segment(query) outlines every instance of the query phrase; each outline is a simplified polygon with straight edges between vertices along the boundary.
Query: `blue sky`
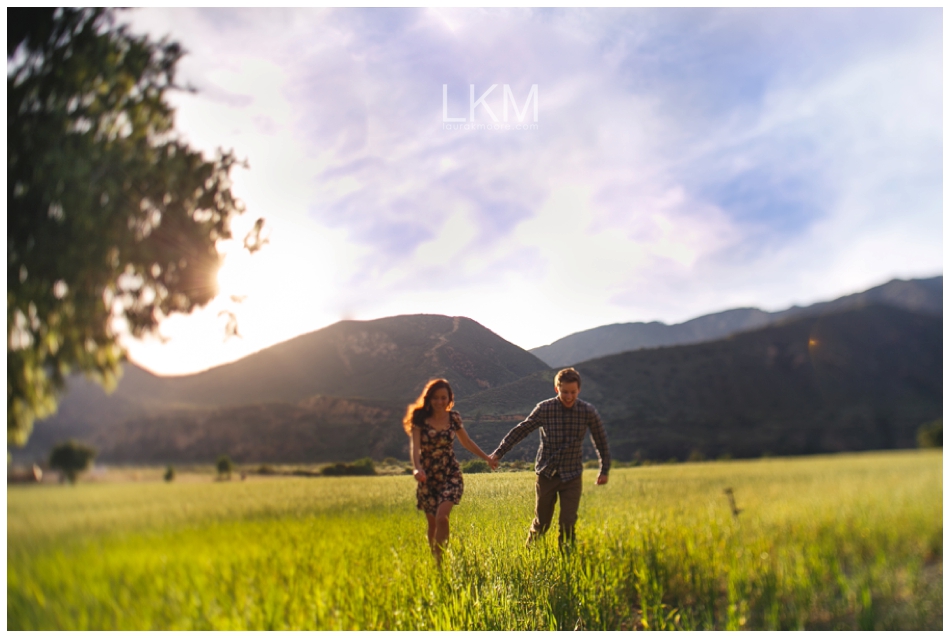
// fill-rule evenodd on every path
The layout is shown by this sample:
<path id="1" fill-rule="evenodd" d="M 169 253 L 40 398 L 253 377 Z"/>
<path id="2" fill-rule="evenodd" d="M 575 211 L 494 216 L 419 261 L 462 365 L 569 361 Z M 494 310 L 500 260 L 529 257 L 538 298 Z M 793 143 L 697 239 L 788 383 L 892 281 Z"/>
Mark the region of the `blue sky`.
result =
<path id="1" fill-rule="evenodd" d="M 169 341 L 128 342 L 132 359 L 159 373 L 185 373 L 215 365 L 345 318 L 364 319 L 419 312 L 469 316 L 521 347 L 537 347 L 579 330 L 616 322 L 661 320 L 670 323 L 729 308 L 749 305 L 772 310 L 848 294 L 892 279 L 942 274 L 942 10 L 863 9 L 461 10 L 342 9 L 245 10 L 141 9 L 128 14 L 135 30 L 179 40 L 189 52 L 179 65 L 179 79 L 198 88 L 198 94 L 174 94 L 179 131 L 199 149 L 232 148 L 251 165 L 234 174 L 234 189 L 249 209 L 235 229 L 238 236 L 259 216 L 266 217 L 272 243 L 252 258 L 227 244 L 221 298 L 195 316 L 171 318 L 161 329 Z M 489 109 L 502 121 L 506 84 L 514 101 L 505 130 L 449 130 L 442 117 L 468 117 L 472 84 L 476 98 L 498 85 L 475 110 L 475 124 L 494 125 Z M 222 309 L 236 311 L 244 338 L 224 341 Z M 518 131 L 516 109 L 533 125 L 529 92 L 537 84 L 538 126 Z M 247 295 L 240 304 L 228 300 L 231 294 Z"/>

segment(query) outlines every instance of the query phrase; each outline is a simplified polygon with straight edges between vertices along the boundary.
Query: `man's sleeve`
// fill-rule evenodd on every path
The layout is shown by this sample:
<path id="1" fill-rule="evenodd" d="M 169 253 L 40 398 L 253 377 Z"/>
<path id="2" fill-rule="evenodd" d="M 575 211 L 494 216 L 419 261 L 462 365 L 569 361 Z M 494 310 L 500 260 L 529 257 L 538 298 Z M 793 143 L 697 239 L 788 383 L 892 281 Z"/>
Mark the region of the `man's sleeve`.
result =
<path id="1" fill-rule="evenodd" d="M 492 454 L 499 458 L 503 456 L 515 445 L 525 438 L 528 434 L 537 429 L 542 423 L 540 412 L 541 404 L 538 404 L 527 418 L 509 431 L 497 448 Z"/>
<path id="2" fill-rule="evenodd" d="M 611 462 L 604 426 L 598 412 L 592 408 L 592 414 L 589 420 L 589 427 L 594 445 L 597 453 L 600 459 L 600 475 L 608 475 Z"/>

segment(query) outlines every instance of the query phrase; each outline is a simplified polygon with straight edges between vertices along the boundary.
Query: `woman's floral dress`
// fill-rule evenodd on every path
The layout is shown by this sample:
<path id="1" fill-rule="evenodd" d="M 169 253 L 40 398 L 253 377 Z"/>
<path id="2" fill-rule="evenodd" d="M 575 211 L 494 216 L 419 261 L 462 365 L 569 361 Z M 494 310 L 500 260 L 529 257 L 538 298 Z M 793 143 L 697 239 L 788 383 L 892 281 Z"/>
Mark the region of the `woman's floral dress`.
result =
<path id="1" fill-rule="evenodd" d="M 416 424 L 412 426 L 420 429 L 420 461 L 427 480 L 417 485 L 417 507 L 428 514 L 435 515 L 439 505 L 446 500 L 459 505 L 463 491 L 462 475 L 454 453 L 453 445 L 456 431 L 462 427 L 461 417 L 457 411 L 450 411 L 449 428 L 439 431 L 427 424 Z"/>

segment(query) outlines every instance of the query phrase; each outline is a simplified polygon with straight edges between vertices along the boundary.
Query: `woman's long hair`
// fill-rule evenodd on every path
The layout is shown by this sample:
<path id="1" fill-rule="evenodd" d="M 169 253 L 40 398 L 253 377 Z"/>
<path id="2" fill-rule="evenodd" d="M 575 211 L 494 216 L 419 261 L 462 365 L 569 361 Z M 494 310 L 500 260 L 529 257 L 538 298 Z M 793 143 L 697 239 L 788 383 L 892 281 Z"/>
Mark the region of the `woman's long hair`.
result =
<path id="1" fill-rule="evenodd" d="M 432 417 L 433 413 L 431 402 L 432 395 L 438 390 L 444 388 L 447 390 L 449 399 L 449 410 L 454 404 L 454 394 L 448 381 L 440 378 L 432 380 L 428 383 L 423 391 L 416 401 L 408 406 L 403 422 L 404 429 L 409 437 L 411 435 L 413 423 L 422 424 L 426 418 Z"/>

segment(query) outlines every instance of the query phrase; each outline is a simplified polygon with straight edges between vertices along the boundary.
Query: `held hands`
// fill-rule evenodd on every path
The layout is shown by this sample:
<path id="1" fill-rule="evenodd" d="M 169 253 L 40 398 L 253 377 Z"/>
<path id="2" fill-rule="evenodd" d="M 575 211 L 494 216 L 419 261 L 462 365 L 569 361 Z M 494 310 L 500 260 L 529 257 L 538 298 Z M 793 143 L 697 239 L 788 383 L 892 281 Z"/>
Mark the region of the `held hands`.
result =
<path id="1" fill-rule="evenodd" d="M 493 471 L 497 469 L 499 465 L 499 460 L 494 454 L 487 456 L 486 460 L 489 465 L 491 470 Z"/>
<path id="2" fill-rule="evenodd" d="M 426 475 L 424 471 L 419 469 L 414 469 L 413 473 L 413 477 L 420 483 L 424 483 L 426 480 Z"/>

